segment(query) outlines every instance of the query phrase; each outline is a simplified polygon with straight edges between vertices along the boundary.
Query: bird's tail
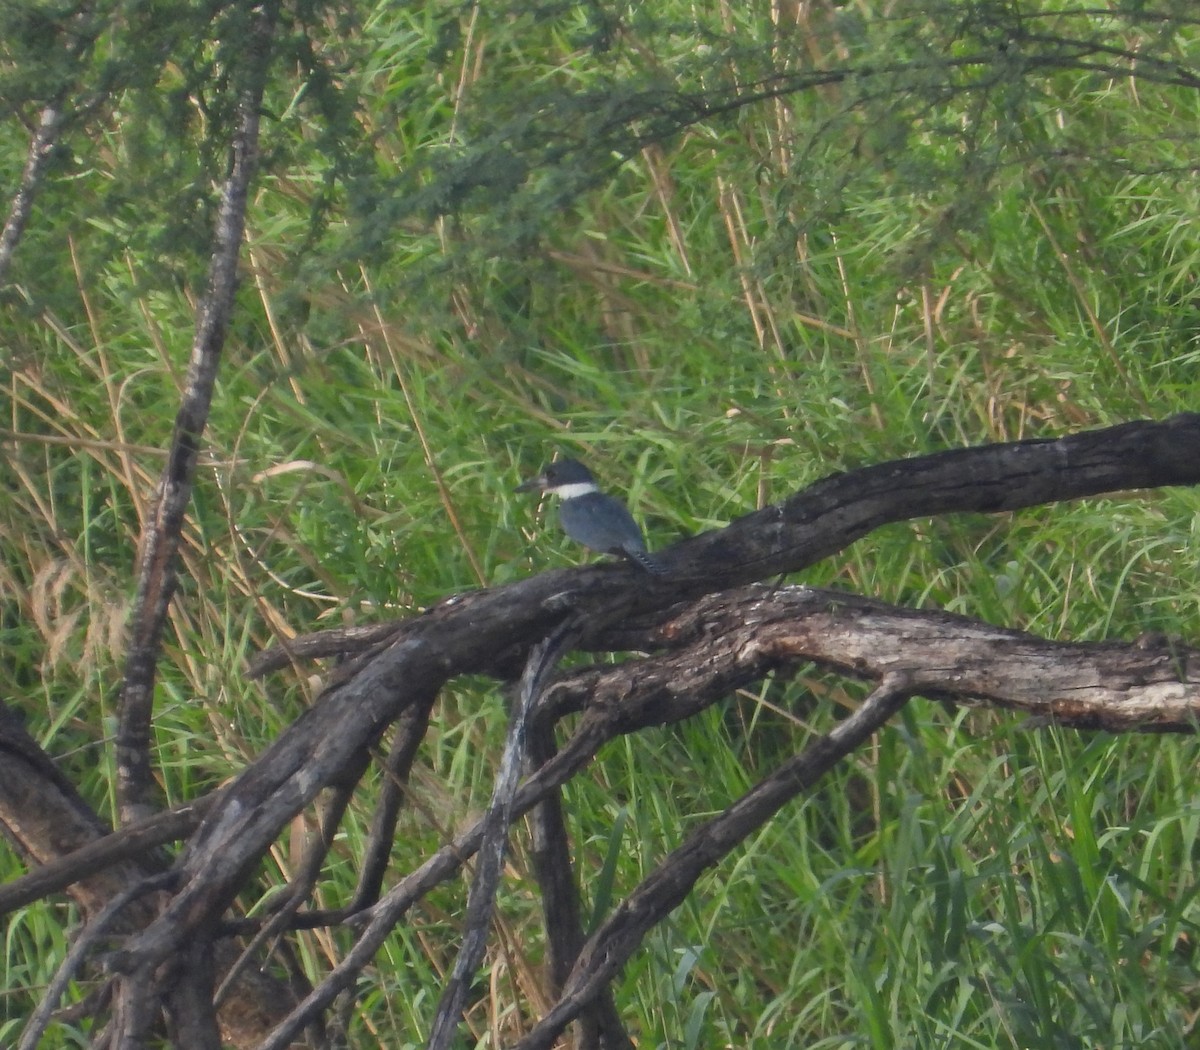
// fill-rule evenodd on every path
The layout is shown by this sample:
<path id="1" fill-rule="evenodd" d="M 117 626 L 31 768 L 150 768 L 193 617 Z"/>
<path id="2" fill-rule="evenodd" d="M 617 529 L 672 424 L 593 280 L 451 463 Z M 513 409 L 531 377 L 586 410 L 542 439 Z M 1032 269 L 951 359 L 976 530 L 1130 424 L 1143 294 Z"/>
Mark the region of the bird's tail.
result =
<path id="1" fill-rule="evenodd" d="M 623 552 L 640 567 L 652 575 L 659 576 L 667 575 L 668 571 L 655 556 L 644 550 L 633 549 Z"/>

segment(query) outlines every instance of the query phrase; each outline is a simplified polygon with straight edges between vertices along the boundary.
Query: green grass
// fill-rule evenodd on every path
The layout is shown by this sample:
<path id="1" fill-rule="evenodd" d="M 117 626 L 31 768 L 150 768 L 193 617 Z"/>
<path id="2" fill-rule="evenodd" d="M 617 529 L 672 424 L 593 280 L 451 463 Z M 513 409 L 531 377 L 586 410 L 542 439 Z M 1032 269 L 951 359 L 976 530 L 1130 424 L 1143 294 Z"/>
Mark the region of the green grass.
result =
<path id="1" fill-rule="evenodd" d="M 563 93 L 640 67 L 636 49 L 592 52 L 581 10 L 544 22 L 412 12 L 382 4 L 355 8 L 361 30 L 329 46 L 360 106 L 341 128 L 353 177 L 335 187 L 325 227 L 310 224 L 328 165 L 320 120 L 283 73 L 272 86 L 268 158 L 254 197 L 238 316 L 225 356 L 183 550 L 186 578 L 168 630 L 153 729 L 164 796 L 180 803 L 235 775 L 314 699 L 313 681 L 244 681 L 244 660 L 280 632 L 405 615 L 455 590 L 507 581 L 582 558 L 535 502 L 511 494 L 515 483 L 559 449 L 595 462 L 605 483 L 627 493 L 654 546 L 721 524 L 837 470 L 958 445 L 1057 433 L 1196 408 L 1200 368 L 1194 273 L 1200 250 L 1194 180 L 1168 169 L 1195 167 L 1195 92 L 1062 74 L 1012 102 L 1018 143 L 1003 133 L 998 99 L 974 127 L 994 169 L 970 182 L 958 133 L 974 112 L 966 95 L 914 116 L 849 106 L 849 87 L 702 123 L 659 149 L 633 153 L 591 190 L 568 198 L 569 173 L 547 164 L 510 198 L 475 197 L 451 220 L 404 208 L 406 184 L 383 188 L 396 172 L 474 145 L 540 89 Z M 751 839 L 634 956 L 616 992 L 642 1047 L 1179 1047 L 1200 1005 L 1197 959 L 1195 741 L 1025 729 L 1014 715 L 946 710 L 919 699 L 884 734 Z M 110 736 L 138 529 L 173 423 L 204 260 L 172 202 L 208 193 L 182 162 L 134 208 L 112 208 L 116 185 L 147 184 L 146 143 L 195 148 L 155 123 L 131 144 L 131 98 L 72 142 L 81 163 L 48 185 L 2 304 L 6 460 L 0 512 L 0 685 L 94 806 L 113 813 Z M 1072 639 L 1132 638 L 1148 629 L 1196 639 L 1197 494 L 1179 490 L 888 527 L 804 574 L 806 580 Z M 810 670 L 739 695 L 688 723 L 612 743 L 566 794 L 587 914 L 600 918 L 705 816 L 720 810 L 862 695 L 859 686 Z M 488 682 L 454 682 L 440 700 L 392 859 L 402 874 L 485 807 L 504 729 L 504 702 Z M 360 983 L 351 1045 L 420 1045 L 455 950 L 466 890 L 459 883 L 433 895 L 391 939 Z M 488 977 L 469 1016 L 476 1039 L 517 1032 L 519 1003 L 540 1003 L 534 889 L 523 835 L 517 835 Z M 10 917 L 4 944 L 0 1042 L 8 1044 L 64 953 L 73 911 L 54 901 Z M 372 803 L 367 791 L 352 807 L 319 894 L 331 906 L 349 894 Z M 704 79 L 695 42 L 668 26 L 638 25 L 667 77 Z M 315 979 L 350 943 L 339 930 L 299 937 L 298 953 Z M 259 876 L 264 893 L 290 871 L 296 854 L 285 838 Z M 25 146 L 10 129 L 0 141 L 4 185 L 13 185 Z M 764 33 L 766 8 L 736 13 L 743 34 Z M 1170 46 L 1195 57 L 1194 29 Z M 0 878 L 23 871 L 6 851 Z"/>

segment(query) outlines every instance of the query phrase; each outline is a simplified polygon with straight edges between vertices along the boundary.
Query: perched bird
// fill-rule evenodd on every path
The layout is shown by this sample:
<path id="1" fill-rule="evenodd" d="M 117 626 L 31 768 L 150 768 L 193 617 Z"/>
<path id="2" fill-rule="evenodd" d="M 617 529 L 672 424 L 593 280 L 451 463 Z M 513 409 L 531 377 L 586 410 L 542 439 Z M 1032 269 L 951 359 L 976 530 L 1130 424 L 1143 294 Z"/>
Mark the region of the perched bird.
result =
<path id="1" fill-rule="evenodd" d="M 660 575 L 666 571 L 647 550 L 641 531 L 625 505 L 615 498 L 601 492 L 589 470 L 581 463 L 573 459 L 561 459 L 546 466 L 540 474 L 518 486 L 517 491 L 538 491 L 557 496 L 560 500 L 559 516 L 562 527 L 569 537 L 595 551 L 628 557 L 649 573 Z"/>

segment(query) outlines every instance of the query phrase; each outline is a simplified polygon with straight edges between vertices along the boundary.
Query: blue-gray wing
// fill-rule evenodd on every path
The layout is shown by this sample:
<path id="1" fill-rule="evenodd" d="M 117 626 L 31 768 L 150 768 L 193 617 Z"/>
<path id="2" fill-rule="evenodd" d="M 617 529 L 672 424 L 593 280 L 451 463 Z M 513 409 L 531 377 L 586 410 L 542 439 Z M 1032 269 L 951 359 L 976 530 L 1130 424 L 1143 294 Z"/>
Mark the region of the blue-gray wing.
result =
<path id="1" fill-rule="evenodd" d="M 591 549 L 605 553 L 625 553 L 645 550 L 645 544 L 639 528 L 626 507 L 614 498 L 601 493 L 594 493 L 564 501 L 560 508 L 560 522 L 568 536 Z"/>
<path id="2" fill-rule="evenodd" d="M 560 506 L 560 522 L 564 530 L 571 538 L 589 548 L 604 553 L 625 555 L 648 572 L 657 575 L 665 574 L 665 570 L 647 550 L 640 529 L 626 507 L 613 497 L 598 492 L 564 501 Z"/>

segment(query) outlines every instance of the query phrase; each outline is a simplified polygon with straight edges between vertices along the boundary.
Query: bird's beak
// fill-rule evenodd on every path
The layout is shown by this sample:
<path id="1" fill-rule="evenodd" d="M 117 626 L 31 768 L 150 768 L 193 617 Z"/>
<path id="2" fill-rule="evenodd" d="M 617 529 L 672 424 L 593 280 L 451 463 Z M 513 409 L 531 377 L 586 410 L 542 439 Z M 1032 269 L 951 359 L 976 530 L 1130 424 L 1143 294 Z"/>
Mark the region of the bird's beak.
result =
<path id="1" fill-rule="evenodd" d="M 515 488 L 516 492 L 544 491 L 546 486 L 546 479 L 544 474 L 540 474 L 523 482 Z"/>

